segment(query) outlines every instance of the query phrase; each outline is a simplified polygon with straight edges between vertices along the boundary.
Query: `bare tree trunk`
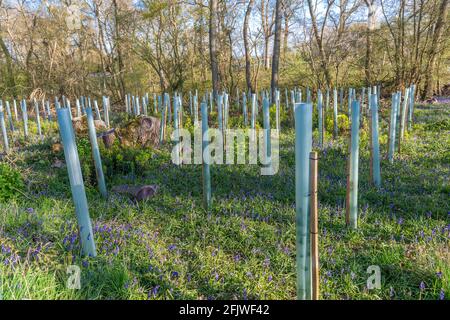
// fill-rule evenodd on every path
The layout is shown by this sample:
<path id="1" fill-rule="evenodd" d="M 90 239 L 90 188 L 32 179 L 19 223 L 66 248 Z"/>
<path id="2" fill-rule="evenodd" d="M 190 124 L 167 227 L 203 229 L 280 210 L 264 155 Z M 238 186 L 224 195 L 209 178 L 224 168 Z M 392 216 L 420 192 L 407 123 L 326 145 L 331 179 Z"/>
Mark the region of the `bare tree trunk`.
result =
<path id="1" fill-rule="evenodd" d="M 8 87 L 11 91 L 12 96 L 16 96 L 15 80 L 14 76 L 13 67 L 13 61 L 10 53 L 3 39 L 0 34 L 0 46 L 1 50 L 5 56 L 8 74 Z"/>
<path id="2" fill-rule="evenodd" d="M 263 57 L 264 63 L 264 67 L 267 71 L 270 67 L 270 60 L 269 49 L 270 39 L 272 35 L 273 19 L 273 15 L 272 17 L 272 21 L 269 22 L 269 1 L 265 0 L 261 0 L 261 20 L 263 32 L 264 40 L 264 52 Z"/>
<path id="3" fill-rule="evenodd" d="M 217 20 L 218 0 L 210 0 L 210 12 L 209 31 L 210 53 L 212 80 L 213 89 L 213 93 L 214 99 L 217 95 L 219 90 L 219 71 L 217 53 Z"/>
<path id="4" fill-rule="evenodd" d="M 368 10 L 367 32 L 366 41 L 366 53 L 365 70 L 366 82 L 366 86 L 370 86 L 373 80 L 372 77 L 372 68 L 371 70 L 372 62 L 372 34 L 375 27 L 375 0 L 365 0 Z"/>
<path id="5" fill-rule="evenodd" d="M 284 27 L 283 34 L 284 32 L 283 43 L 283 58 L 285 61 L 287 54 L 288 50 L 288 46 L 289 28 L 289 19 L 287 15 L 288 14 L 285 14 L 284 19 Z"/>
<path id="6" fill-rule="evenodd" d="M 251 71 L 250 50 L 249 46 L 248 31 L 248 27 L 250 15 L 251 13 L 254 0 L 250 0 L 248 4 L 245 16 L 243 28 L 243 38 L 244 42 L 245 58 L 245 68 L 246 80 L 247 90 L 250 92 L 254 92 L 253 85 L 252 87 Z"/>
<path id="7" fill-rule="evenodd" d="M 271 102 L 274 103 L 276 95 L 276 90 L 278 89 L 279 73 L 280 48 L 281 44 L 281 26 L 282 22 L 281 1 L 283 0 L 276 0 L 275 33 L 272 62 L 272 68 L 271 91 Z"/>
<path id="8" fill-rule="evenodd" d="M 324 73 L 327 84 L 327 87 L 331 87 L 331 78 L 326 57 L 325 52 L 323 45 L 323 39 L 320 35 L 319 32 L 312 2 L 312 0 L 307 0 L 308 4 L 314 36 L 316 40 L 319 51 L 321 66 Z"/>
<path id="9" fill-rule="evenodd" d="M 445 24 L 445 20 L 448 6 L 448 0 L 442 0 L 438 10 L 439 14 L 435 25 L 434 32 L 430 49 L 429 58 L 426 69 L 425 74 L 425 86 L 422 95 L 422 100 L 429 96 L 433 95 L 433 78 L 434 68 L 436 60 L 439 50 L 439 46 L 443 31 L 443 28 Z"/>
<path id="10" fill-rule="evenodd" d="M 114 34 L 117 53 L 118 70 L 119 86 L 119 99 L 122 101 L 124 98 L 126 90 L 125 85 L 125 83 L 123 77 L 124 67 L 121 48 L 121 39 L 119 29 L 119 18 L 118 5 L 116 0 L 113 0 L 114 12 L 114 24 L 115 34 Z"/>

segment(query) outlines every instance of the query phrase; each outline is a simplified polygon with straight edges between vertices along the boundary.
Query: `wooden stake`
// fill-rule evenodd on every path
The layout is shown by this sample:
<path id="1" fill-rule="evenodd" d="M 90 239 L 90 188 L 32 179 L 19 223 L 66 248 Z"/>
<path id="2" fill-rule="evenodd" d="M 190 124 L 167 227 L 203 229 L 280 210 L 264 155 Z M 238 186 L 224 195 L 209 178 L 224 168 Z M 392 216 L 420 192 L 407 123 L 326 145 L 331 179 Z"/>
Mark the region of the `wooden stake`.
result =
<path id="1" fill-rule="evenodd" d="M 311 265 L 312 279 L 312 300 L 319 300 L 319 261 L 318 238 L 318 202 L 317 197 L 318 163 L 318 152 L 311 152 L 310 155 L 310 222 L 311 244 L 311 259 L 312 267 Z"/>

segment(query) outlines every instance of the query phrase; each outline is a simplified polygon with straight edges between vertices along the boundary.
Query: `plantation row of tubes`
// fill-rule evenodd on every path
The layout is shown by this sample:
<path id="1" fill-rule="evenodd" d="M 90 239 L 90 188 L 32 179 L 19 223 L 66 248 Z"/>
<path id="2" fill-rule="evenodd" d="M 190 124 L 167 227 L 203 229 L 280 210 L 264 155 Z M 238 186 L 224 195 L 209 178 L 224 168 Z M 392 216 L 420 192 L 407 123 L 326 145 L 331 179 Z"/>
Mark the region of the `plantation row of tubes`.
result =
<path id="1" fill-rule="evenodd" d="M 258 93 L 236 93 L 233 99 L 225 92 L 216 95 L 212 92 L 205 92 L 202 96 L 196 91 L 184 95 L 180 93 L 168 93 L 138 96 L 129 94 L 125 96 L 125 106 L 111 103 L 108 97 L 102 96 L 100 107 L 97 100 L 86 97 L 74 97 L 75 105 L 65 96 L 55 97 L 53 101 L 42 99 L 0 100 L 0 122 L 3 150 L 6 155 L 12 152 L 20 152 L 20 148 L 15 148 L 15 140 L 22 139 L 29 141 L 44 140 L 47 134 L 41 122 L 52 122 L 56 119 L 63 148 L 77 220 L 83 254 L 93 257 L 97 255 L 73 124 L 74 119 L 86 117 L 99 192 L 106 199 L 108 195 L 96 130 L 95 121 L 103 121 L 108 129 L 114 126 L 114 116 L 125 113 L 128 117 L 144 117 L 151 116 L 159 120 L 159 144 L 166 143 L 168 129 L 175 131 L 189 125 L 201 133 L 202 171 L 203 203 L 205 210 L 209 210 L 212 204 L 212 186 L 209 153 L 205 152 L 211 143 L 210 129 L 215 128 L 222 132 L 232 129 L 233 124 L 241 128 L 264 132 L 263 148 L 268 160 L 262 165 L 270 167 L 273 144 L 271 131 L 283 132 L 283 120 L 290 116 L 295 126 L 295 180 L 297 275 L 297 299 L 319 299 L 318 214 L 317 190 L 321 187 L 318 181 L 318 153 L 313 150 L 313 127 L 317 127 L 318 135 L 315 144 L 319 150 L 325 145 L 327 120 L 332 121 L 332 136 L 335 140 L 339 134 L 339 115 L 348 115 L 349 127 L 347 167 L 347 181 L 346 204 L 346 224 L 353 229 L 358 227 L 359 132 L 364 118 L 369 121 L 370 176 L 374 187 L 381 187 L 379 111 L 382 99 L 380 86 L 357 89 L 351 88 L 329 89 L 313 92 L 307 87 L 304 97 L 300 88 L 278 90 L 274 93 L 264 90 Z M 395 152 L 400 152 L 401 143 L 406 130 L 410 130 L 413 120 L 415 93 L 415 84 L 391 94 L 387 155 L 388 162 L 393 163 Z M 175 153 L 178 160 L 185 150 L 179 148 Z M 175 134 L 174 144 L 179 145 L 180 137 Z M 182 161 L 174 161 L 178 165 L 182 165 Z M 29 130 L 31 126 L 37 130 Z"/>

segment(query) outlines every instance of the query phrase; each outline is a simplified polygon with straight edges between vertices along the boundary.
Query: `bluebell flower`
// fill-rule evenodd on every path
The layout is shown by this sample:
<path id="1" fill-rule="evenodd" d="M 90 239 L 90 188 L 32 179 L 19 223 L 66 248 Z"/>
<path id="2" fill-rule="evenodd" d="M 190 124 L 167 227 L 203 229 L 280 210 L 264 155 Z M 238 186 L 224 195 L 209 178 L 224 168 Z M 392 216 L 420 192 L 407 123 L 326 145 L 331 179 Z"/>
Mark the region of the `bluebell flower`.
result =
<path id="1" fill-rule="evenodd" d="M 157 296 L 160 286 L 159 285 L 155 285 L 157 286 L 153 287 L 149 293 L 149 296 L 150 294 L 153 298 Z"/>
<path id="2" fill-rule="evenodd" d="M 419 286 L 419 287 L 421 291 L 425 290 L 426 287 L 424 282 L 422 280 Z"/>

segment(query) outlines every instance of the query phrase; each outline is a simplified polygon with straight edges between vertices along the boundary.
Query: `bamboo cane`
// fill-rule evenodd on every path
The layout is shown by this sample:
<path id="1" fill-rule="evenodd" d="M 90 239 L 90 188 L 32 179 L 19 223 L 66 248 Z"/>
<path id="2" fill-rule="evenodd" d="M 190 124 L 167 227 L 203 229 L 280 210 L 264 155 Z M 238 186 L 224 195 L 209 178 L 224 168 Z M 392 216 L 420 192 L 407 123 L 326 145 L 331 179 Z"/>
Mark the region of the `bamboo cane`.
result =
<path id="1" fill-rule="evenodd" d="M 312 300 L 319 300 L 319 260 L 318 237 L 318 203 L 317 194 L 318 172 L 318 156 L 317 152 L 310 152 L 310 203 L 311 201 L 310 210 L 310 220 L 311 254 L 311 258 L 312 264 L 311 268 L 312 274 Z"/>

